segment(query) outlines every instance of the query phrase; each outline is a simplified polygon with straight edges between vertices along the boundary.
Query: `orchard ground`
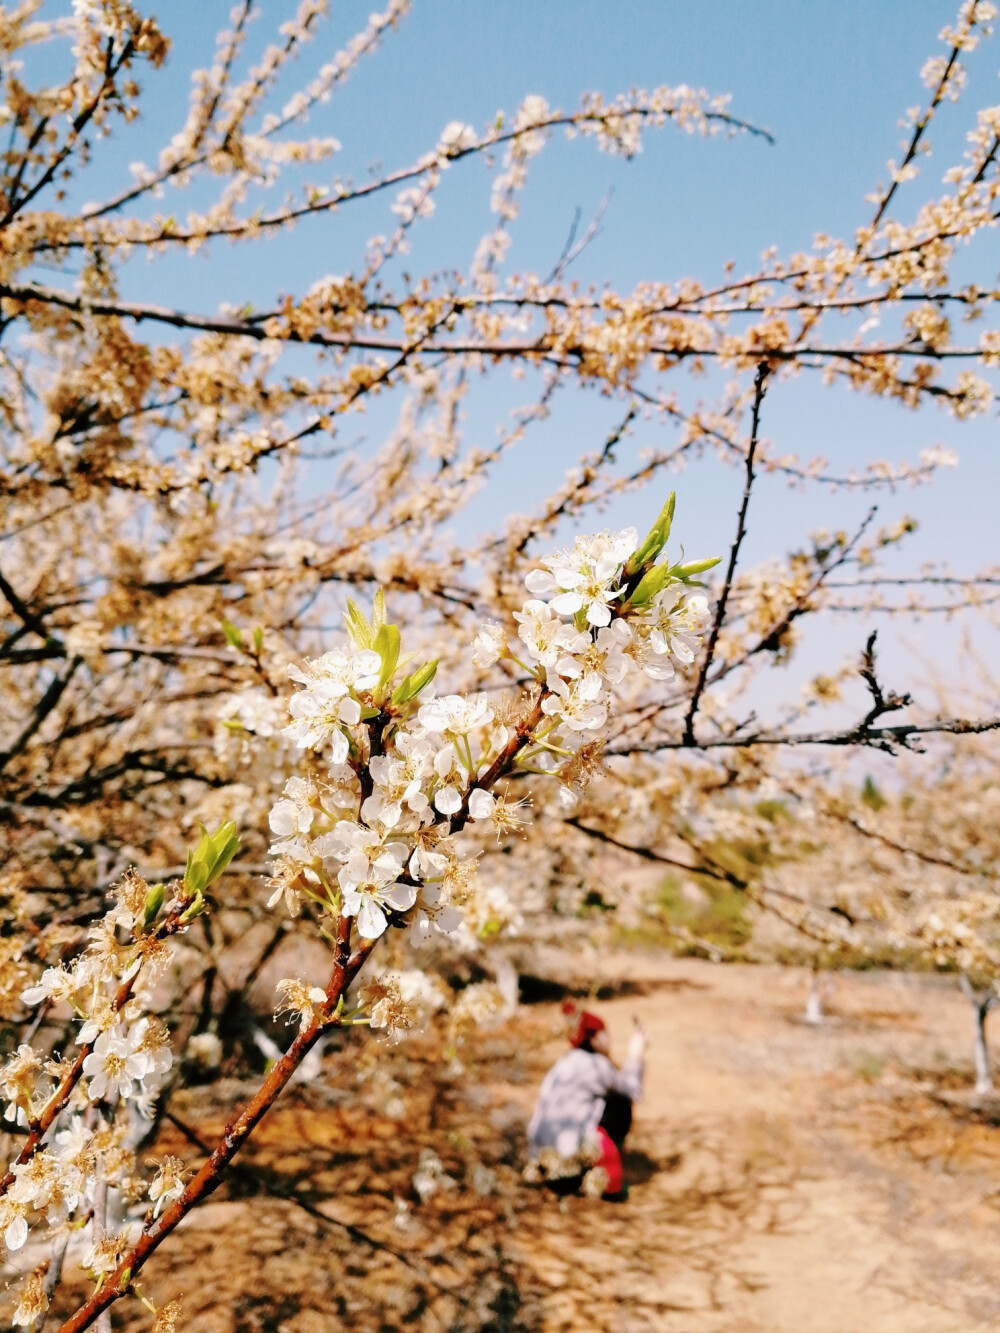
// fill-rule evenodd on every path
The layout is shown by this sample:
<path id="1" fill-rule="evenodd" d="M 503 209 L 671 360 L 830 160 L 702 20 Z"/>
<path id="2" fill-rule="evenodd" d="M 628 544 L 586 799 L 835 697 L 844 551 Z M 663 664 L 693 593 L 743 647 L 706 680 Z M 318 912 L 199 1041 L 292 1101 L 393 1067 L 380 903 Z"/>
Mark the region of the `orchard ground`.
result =
<path id="1" fill-rule="evenodd" d="M 799 968 L 729 965 L 624 952 L 594 959 L 593 969 L 614 993 L 597 1005 L 622 1053 L 635 1014 L 650 1033 L 647 1089 L 629 1142 L 630 1197 L 622 1204 L 556 1197 L 520 1184 L 524 1127 L 540 1076 L 565 1045 L 558 1003 L 524 1005 L 516 1017 L 461 1042 L 456 1056 L 425 1036 L 389 1049 L 361 1031 L 327 1054 L 320 1079 L 293 1087 L 262 1126 L 219 1195 L 192 1215 L 142 1275 L 142 1289 L 158 1303 L 182 1293 L 188 1333 L 317 1333 L 398 1329 L 630 1333 L 963 1333 L 1000 1326 L 995 1257 L 1000 1211 L 1000 1104 L 971 1095 L 971 1011 L 949 978 L 866 973 L 837 976 L 824 1027 L 801 1021 L 809 977 Z M 234 1079 L 176 1093 L 155 1149 L 197 1159 L 186 1125 L 212 1139 L 242 1091 Z M 116 1309 L 113 1328 L 131 1332 L 149 1326 L 136 1302 Z M 547 975 L 580 983 L 581 958 L 550 956 Z"/>

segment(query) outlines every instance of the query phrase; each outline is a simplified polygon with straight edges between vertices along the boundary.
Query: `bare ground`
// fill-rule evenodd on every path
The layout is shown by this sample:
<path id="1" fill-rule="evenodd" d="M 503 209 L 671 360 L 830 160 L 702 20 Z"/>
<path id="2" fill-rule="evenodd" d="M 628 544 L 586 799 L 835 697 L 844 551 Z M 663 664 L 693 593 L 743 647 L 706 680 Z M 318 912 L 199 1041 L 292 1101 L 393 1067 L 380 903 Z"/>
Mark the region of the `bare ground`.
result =
<path id="1" fill-rule="evenodd" d="M 533 1333 L 964 1333 L 1000 1327 L 1000 1283 L 995 1266 L 1000 1205 L 1000 1104 L 971 1097 L 970 1009 L 946 980 L 858 974 L 838 979 L 828 1022 L 818 1030 L 801 1022 L 807 980 L 797 971 L 624 954 L 601 964 L 631 992 L 598 1004 L 622 1052 L 635 1013 L 651 1036 L 646 1091 L 629 1141 L 630 1198 L 621 1204 L 555 1196 L 519 1184 L 524 1126 L 541 1073 L 563 1048 L 558 1005 L 539 1005 L 459 1050 L 462 1071 L 430 1041 L 404 1043 L 390 1058 L 359 1034 L 327 1058 L 322 1085 L 293 1089 L 262 1126 L 231 1182 L 185 1223 L 143 1274 L 143 1290 L 157 1303 L 184 1292 L 185 1333 L 324 1333 L 328 1330 L 506 1330 Z M 180 1094 L 156 1149 L 199 1159 L 184 1127 L 219 1131 L 240 1089 L 226 1082 Z M 422 1204 L 411 1184 L 422 1153 L 435 1152 L 450 1179 Z M 133 1301 L 116 1309 L 115 1329 L 148 1328 L 149 1316 Z"/>

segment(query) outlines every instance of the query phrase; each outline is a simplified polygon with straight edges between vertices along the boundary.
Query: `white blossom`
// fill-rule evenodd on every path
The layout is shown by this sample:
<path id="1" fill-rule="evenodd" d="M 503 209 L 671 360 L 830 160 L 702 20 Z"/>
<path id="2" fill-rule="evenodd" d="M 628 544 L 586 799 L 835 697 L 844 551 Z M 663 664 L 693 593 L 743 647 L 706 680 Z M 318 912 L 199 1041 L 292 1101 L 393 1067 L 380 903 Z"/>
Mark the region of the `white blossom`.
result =
<path id="1" fill-rule="evenodd" d="M 485 693 L 476 693 L 468 696 L 456 695 L 446 695 L 422 705 L 417 713 L 420 724 L 427 732 L 465 735 L 493 721 L 494 711 Z"/>
<path id="2" fill-rule="evenodd" d="M 448 123 L 442 132 L 438 144 L 438 153 L 445 157 L 453 156 L 473 146 L 476 142 L 476 134 L 472 127 L 458 120 Z"/>
<path id="3" fill-rule="evenodd" d="M 582 611 L 590 625 L 607 626 L 611 620 L 610 605 L 623 588 L 618 581 L 622 566 L 639 544 L 636 528 L 628 528 L 617 533 L 605 532 L 586 537 L 578 537 L 570 549 L 556 552 L 542 561 L 544 568 L 531 571 L 524 580 L 528 591 L 547 598 L 552 609 L 560 615 L 573 616 Z"/>
<path id="4" fill-rule="evenodd" d="M 611 685 L 618 685 L 629 672 L 632 664 L 628 651 L 634 637 L 632 630 L 624 619 L 617 618 L 610 625 L 599 628 L 594 641 L 584 634 L 586 646 L 575 654 L 567 653 L 560 657 L 555 664 L 555 673 L 568 678 L 576 678 L 588 672 L 597 673 Z"/>
<path id="5" fill-rule="evenodd" d="M 556 617 L 547 603 L 532 598 L 524 603 L 521 611 L 513 614 L 520 627 L 518 633 L 530 656 L 547 669 L 553 668 L 563 655 L 585 652 L 591 640 L 587 634 L 579 632 Z"/>
<path id="6" fill-rule="evenodd" d="M 355 917 L 359 934 L 366 939 L 375 939 L 382 935 L 387 925 L 386 908 L 404 911 L 413 905 L 416 897 L 416 887 L 399 882 L 397 877 L 402 873 L 404 861 L 389 853 L 388 849 L 372 860 L 361 850 L 353 851 L 338 875 L 338 881 L 343 892 L 342 910 L 344 915 Z"/>
<path id="7" fill-rule="evenodd" d="M 33 1006 L 43 1001 L 64 1001 L 70 998 L 78 985 L 72 974 L 62 966 L 46 968 L 38 982 L 22 991 L 20 997 L 23 1003 Z"/>
<path id="8" fill-rule="evenodd" d="M 578 679 L 567 682 L 558 677 L 553 677 L 548 684 L 553 692 L 543 700 L 542 709 L 544 713 L 558 716 L 570 730 L 583 732 L 601 728 L 607 720 L 607 707 L 603 681 L 598 674 L 591 672 Z"/>
<path id="9" fill-rule="evenodd" d="M 307 834 L 312 826 L 316 812 L 312 804 L 317 794 L 315 786 L 311 782 L 293 776 L 286 782 L 282 798 L 272 808 L 269 815 L 269 828 L 281 839 L 293 839 L 299 834 Z M 272 854 L 278 854 L 272 848 Z"/>
<path id="10" fill-rule="evenodd" d="M 492 666 L 495 662 L 508 655 L 509 650 L 506 632 L 501 624 L 488 620 L 480 629 L 474 642 L 472 660 L 475 665 L 484 668 Z"/>
<path id="11" fill-rule="evenodd" d="M 650 645 L 656 653 L 669 653 L 684 665 L 691 664 L 701 644 L 701 635 L 709 620 L 708 601 L 703 595 L 686 596 L 682 587 L 675 585 L 664 590 L 653 599 L 654 626 L 649 636 Z"/>
<path id="12" fill-rule="evenodd" d="M 83 1075 L 90 1080 L 87 1090 L 88 1097 L 93 1101 L 99 1101 L 115 1089 L 123 1100 L 132 1096 L 135 1087 L 153 1069 L 148 1053 L 142 1050 L 146 1020 L 141 1020 L 128 1030 L 118 1027 L 102 1032 L 83 1064 Z"/>
<path id="13" fill-rule="evenodd" d="M 493 813 L 496 803 L 496 797 L 490 792 L 481 788 L 476 788 L 471 794 L 469 800 L 469 817 L 474 821 L 488 819 Z"/>
<path id="14" fill-rule="evenodd" d="M 25 1215 L 29 1208 L 28 1204 L 18 1203 L 8 1196 L 0 1199 L 0 1230 L 3 1234 L 4 1245 L 10 1254 L 20 1250 L 28 1239 L 28 1223 Z"/>
<path id="15" fill-rule="evenodd" d="M 435 931 L 445 934 L 450 934 L 462 924 L 462 913 L 447 901 L 439 884 L 426 884 L 421 886 L 417 899 L 409 936 L 410 943 L 417 947 L 427 942 Z"/>

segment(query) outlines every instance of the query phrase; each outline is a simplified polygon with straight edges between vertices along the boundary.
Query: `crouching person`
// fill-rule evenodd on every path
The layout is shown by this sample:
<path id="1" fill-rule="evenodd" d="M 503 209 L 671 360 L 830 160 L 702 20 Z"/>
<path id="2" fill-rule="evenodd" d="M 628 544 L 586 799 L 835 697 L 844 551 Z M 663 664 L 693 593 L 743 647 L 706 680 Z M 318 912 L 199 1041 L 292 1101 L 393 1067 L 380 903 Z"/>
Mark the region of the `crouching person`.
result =
<path id="1" fill-rule="evenodd" d="M 628 1058 L 620 1070 L 611 1060 L 609 1032 L 600 1017 L 584 1012 L 580 1014 L 570 1039 L 571 1047 L 546 1074 L 528 1130 L 530 1159 L 525 1178 L 532 1182 L 545 1181 L 561 1192 L 572 1192 L 582 1187 L 585 1193 L 622 1200 L 627 1194 L 622 1162 L 623 1141 L 631 1125 L 632 1105 L 642 1094 L 646 1037 L 638 1022 L 629 1043 Z"/>

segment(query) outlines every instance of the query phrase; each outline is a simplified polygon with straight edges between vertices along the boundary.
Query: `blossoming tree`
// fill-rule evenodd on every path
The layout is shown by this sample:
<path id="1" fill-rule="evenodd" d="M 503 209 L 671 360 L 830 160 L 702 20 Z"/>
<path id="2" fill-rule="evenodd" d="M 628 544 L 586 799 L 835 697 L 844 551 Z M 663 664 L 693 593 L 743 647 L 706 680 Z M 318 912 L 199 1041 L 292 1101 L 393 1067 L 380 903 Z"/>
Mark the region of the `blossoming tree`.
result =
<path id="1" fill-rule="evenodd" d="M 30 0 L 0 12 L 8 144 L 0 163 L 0 485 L 3 495 L 0 787 L 6 842 L 0 996 L 21 1037 L 0 1075 L 13 1149 L 0 1194 L 0 1233 L 13 1256 L 50 1234 L 56 1247 L 47 1271 L 28 1275 L 15 1318 L 36 1326 L 60 1276 L 59 1245 L 83 1221 L 96 1292 L 62 1327 L 83 1330 L 140 1287 L 142 1265 L 208 1191 L 325 1031 L 357 1023 L 395 1031 L 409 1013 L 398 979 L 365 966 L 403 932 L 418 946 L 480 925 L 496 843 L 519 828 L 539 886 L 532 925 L 539 924 L 570 842 L 712 869 L 711 849 L 684 813 L 715 801 L 718 821 L 729 788 L 790 779 L 779 758 L 787 747 L 906 748 L 925 735 L 987 732 L 998 725 L 993 706 L 885 718 L 910 705 L 865 666 L 870 701 L 859 718 L 813 723 L 854 668 L 835 666 L 813 681 L 809 696 L 762 723 L 746 704 L 760 675 L 794 656 L 804 628 L 829 611 L 893 611 L 882 561 L 909 533 L 908 519 L 815 536 L 756 570 L 745 563 L 746 518 L 761 475 L 865 490 L 927 480 L 949 459 L 944 450 L 855 472 L 778 452 L 762 431 L 763 400 L 800 372 L 911 407 L 940 403 L 961 420 L 987 411 L 1000 348 L 997 329 L 957 342 L 949 312 L 986 317 L 996 306 L 992 274 L 968 285 L 954 275 L 955 250 L 995 225 L 1000 127 L 995 106 L 976 114 L 965 157 L 904 225 L 893 214 L 939 112 L 961 89 L 964 61 L 994 19 L 993 5 L 967 0 L 924 73 L 928 99 L 910 116 L 908 148 L 855 235 L 717 282 L 653 281 L 630 293 L 581 289 L 566 276 L 574 244 L 547 278 L 503 267 L 529 169 L 558 131 L 631 156 L 647 130 L 761 135 L 720 100 L 686 87 L 660 88 L 558 111 L 536 95 L 480 130 L 456 120 L 416 160 L 357 183 L 329 171 L 337 140 L 299 131 L 404 19 L 408 4 L 394 0 L 302 87 L 278 97 L 294 58 L 322 30 L 323 0 L 309 0 L 251 62 L 253 0 L 238 3 L 209 70 L 196 72 L 186 119 L 153 163 L 96 202 L 77 199 L 89 163 L 125 143 L 169 41 L 152 15 L 122 0 L 79 0 L 69 17 Z M 151 987 L 174 949 L 204 947 L 201 1012 L 211 1018 L 214 1000 L 213 894 L 256 923 L 269 910 L 328 942 L 327 974 L 285 979 L 279 996 L 298 1033 L 194 1176 L 168 1156 L 148 1181 L 134 1166 L 135 1108 L 150 1110 L 172 1066 L 172 1036 Z M 126 297 L 137 255 L 176 264 L 225 241 L 244 247 L 322 224 L 385 196 L 392 225 L 334 275 L 258 308 L 249 300 L 195 310 Z M 551 495 L 535 494 L 503 530 L 455 540 L 448 525 L 567 389 L 595 392 L 621 407 L 617 426 Z M 739 468 L 735 535 L 717 575 L 669 547 L 672 502 L 642 542 L 633 528 L 570 539 L 601 507 L 708 449 Z M 493 221 L 467 274 L 410 275 L 399 260 L 434 211 L 445 175 L 479 159 L 491 166 Z M 489 450 L 466 443 L 459 410 L 472 384 L 509 365 L 532 390 Z M 917 570 L 899 611 L 990 602 L 996 571 Z M 396 395 L 396 422 L 369 456 L 347 436 L 361 408 Z M 616 452 L 643 413 L 678 432 L 621 473 Z M 688 401 L 676 387 L 711 364 L 728 378 L 713 401 Z M 185 218 L 160 208 L 159 199 L 187 185 L 197 192 Z M 861 321 L 846 340 L 827 333 L 834 316 Z M 161 1333 L 180 1318 L 172 1303 L 154 1315 Z M 39 52 L 65 61 L 54 82 Z"/>

